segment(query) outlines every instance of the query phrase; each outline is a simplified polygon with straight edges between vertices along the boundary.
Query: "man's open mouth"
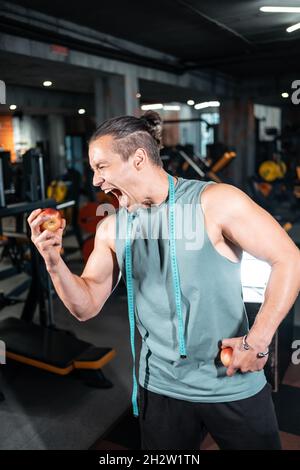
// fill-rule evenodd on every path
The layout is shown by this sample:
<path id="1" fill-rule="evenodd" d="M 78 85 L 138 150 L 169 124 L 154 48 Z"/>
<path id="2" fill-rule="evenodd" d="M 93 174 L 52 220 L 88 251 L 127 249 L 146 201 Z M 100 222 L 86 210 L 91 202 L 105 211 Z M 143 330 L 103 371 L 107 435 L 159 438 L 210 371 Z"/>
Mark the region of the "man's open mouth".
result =
<path id="1" fill-rule="evenodd" d="M 111 193 L 112 194 L 118 198 L 122 196 L 122 192 L 118 189 L 114 188 L 108 188 L 104 190 L 105 194 Z"/>

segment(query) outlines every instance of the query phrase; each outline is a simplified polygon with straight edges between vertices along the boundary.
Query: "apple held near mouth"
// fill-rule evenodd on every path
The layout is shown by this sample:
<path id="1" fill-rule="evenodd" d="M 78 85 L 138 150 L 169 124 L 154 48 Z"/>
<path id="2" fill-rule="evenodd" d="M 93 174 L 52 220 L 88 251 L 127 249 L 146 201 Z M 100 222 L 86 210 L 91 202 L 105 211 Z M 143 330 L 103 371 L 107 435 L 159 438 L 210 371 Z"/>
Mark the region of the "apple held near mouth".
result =
<path id="1" fill-rule="evenodd" d="M 231 347 L 227 347 L 223 349 L 222 349 L 220 354 L 220 358 L 222 363 L 225 367 L 228 367 L 231 361 L 232 356 L 233 352 L 233 350 Z"/>
<path id="2" fill-rule="evenodd" d="M 45 230 L 50 230 L 48 231 L 54 232 L 61 228 L 62 224 L 62 218 L 60 213 L 58 210 L 51 208 L 46 208 L 48 209 L 44 209 L 40 215 L 42 216 L 46 216 L 50 217 L 50 218 L 43 222 L 40 226 L 41 233 Z"/>

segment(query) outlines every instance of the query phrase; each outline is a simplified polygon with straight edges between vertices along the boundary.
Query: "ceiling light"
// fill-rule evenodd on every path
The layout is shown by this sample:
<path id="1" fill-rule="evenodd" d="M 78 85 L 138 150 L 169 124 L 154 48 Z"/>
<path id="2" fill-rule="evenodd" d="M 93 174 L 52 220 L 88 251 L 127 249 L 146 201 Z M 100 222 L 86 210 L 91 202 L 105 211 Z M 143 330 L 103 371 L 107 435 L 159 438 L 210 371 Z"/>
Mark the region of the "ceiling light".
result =
<path id="1" fill-rule="evenodd" d="M 260 8 L 260 11 L 264 12 L 285 13 L 300 13 L 300 7 L 293 7 L 275 6 L 264 6 Z"/>
<path id="2" fill-rule="evenodd" d="M 195 103 L 195 101 L 190 99 L 190 100 L 187 101 L 187 104 L 191 106 L 193 106 Z"/>
<path id="3" fill-rule="evenodd" d="M 281 93 L 282 98 L 288 98 L 289 96 L 290 95 L 286 92 L 282 92 L 284 93 Z"/>
<path id="4" fill-rule="evenodd" d="M 290 33 L 296 30 L 300 29 L 300 23 L 298 23 L 296 24 L 291 26 L 286 29 L 287 32 Z"/>
<path id="5" fill-rule="evenodd" d="M 47 80 L 43 82 L 43 86 L 48 87 L 52 86 L 52 81 Z"/>
<path id="6" fill-rule="evenodd" d="M 136 98 L 139 99 L 141 98 L 141 93 L 136 93 Z"/>
<path id="7" fill-rule="evenodd" d="M 142 104 L 141 109 L 146 111 L 147 110 L 154 110 L 161 109 L 163 108 L 163 104 L 159 103 L 153 103 L 155 104 L 143 105 Z"/>
<path id="8" fill-rule="evenodd" d="M 80 108 L 79 110 L 78 108 L 78 114 L 82 114 L 80 115 L 85 114 L 86 110 L 84 108 Z"/>
<path id="9" fill-rule="evenodd" d="M 12 110 L 16 110 L 17 109 L 17 105 L 13 104 L 9 106 L 9 109 Z"/>
<path id="10" fill-rule="evenodd" d="M 180 106 L 178 105 L 164 105 L 163 108 L 166 111 L 180 111 Z"/>
<path id="11" fill-rule="evenodd" d="M 208 101 L 210 102 L 205 102 L 196 104 L 194 107 L 196 109 L 203 109 L 209 107 L 216 107 L 220 106 L 220 102 L 218 101 Z"/>

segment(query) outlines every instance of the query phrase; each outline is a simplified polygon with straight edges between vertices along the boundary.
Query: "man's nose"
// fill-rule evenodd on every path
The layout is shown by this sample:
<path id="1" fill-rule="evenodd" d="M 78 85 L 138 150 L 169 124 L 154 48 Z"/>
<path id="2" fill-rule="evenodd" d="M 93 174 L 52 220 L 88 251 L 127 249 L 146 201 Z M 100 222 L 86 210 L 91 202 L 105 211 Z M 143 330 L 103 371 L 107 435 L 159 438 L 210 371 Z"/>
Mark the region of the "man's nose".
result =
<path id="1" fill-rule="evenodd" d="M 104 181 L 104 179 L 98 175 L 94 174 L 93 179 L 93 185 L 96 186 L 100 186 Z"/>

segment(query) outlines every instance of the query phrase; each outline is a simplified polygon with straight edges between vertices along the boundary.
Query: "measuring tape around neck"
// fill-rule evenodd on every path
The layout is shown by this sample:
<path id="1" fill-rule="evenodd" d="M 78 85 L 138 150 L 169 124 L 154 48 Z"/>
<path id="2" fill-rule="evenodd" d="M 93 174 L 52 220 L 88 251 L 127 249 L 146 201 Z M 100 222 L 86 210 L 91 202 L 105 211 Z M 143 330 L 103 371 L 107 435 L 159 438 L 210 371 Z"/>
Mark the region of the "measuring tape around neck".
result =
<path id="1" fill-rule="evenodd" d="M 180 282 L 177 263 L 176 254 L 175 229 L 175 193 L 173 177 L 168 174 L 169 188 L 169 198 L 168 202 L 169 216 L 169 240 L 171 267 L 172 272 L 173 286 L 175 294 L 175 299 L 176 311 L 178 319 L 178 335 L 180 358 L 186 358 L 186 351 L 184 337 L 184 332 L 181 302 L 181 295 Z M 130 329 L 130 337 L 133 360 L 133 387 L 132 398 L 133 412 L 134 416 L 138 416 L 137 394 L 138 388 L 135 370 L 135 309 L 132 268 L 132 250 L 131 248 L 132 224 L 136 214 L 127 212 L 127 225 L 125 247 L 125 259 L 126 279 L 127 293 L 128 309 Z"/>

